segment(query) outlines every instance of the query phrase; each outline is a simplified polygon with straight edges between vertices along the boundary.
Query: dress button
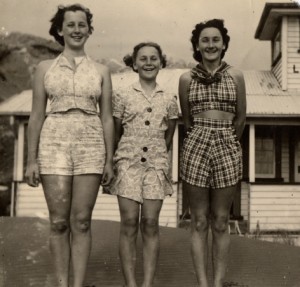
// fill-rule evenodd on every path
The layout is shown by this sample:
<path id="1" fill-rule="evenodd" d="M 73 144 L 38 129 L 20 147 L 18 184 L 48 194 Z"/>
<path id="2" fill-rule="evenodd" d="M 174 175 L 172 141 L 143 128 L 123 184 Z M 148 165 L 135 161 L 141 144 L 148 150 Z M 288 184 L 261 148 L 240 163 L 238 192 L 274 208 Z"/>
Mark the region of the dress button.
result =
<path id="1" fill-rule="evenodd" d="M 148 107 L 147 110 L 147 112 L 150 112 L 148 113 L 152 112 L 152 108 L 150 107 Z"/>
<path id="2" fill-rule="evenodd" d="M 141 160 L 141 162 L 146 162 L 146 158 L 142 157 Z"/>
<path id="3" fill-rule="evenodd" d="M 145 122 L 145 126 L 146 124 L 147 126 L 151 124 L 150 123 L 147 119 Z"/>
<path id="4" fill-rule="evenodd" d="M 143 147 L 143 151 L 146 152 L 148 151 L 148 148 L 147 147 Z"/>

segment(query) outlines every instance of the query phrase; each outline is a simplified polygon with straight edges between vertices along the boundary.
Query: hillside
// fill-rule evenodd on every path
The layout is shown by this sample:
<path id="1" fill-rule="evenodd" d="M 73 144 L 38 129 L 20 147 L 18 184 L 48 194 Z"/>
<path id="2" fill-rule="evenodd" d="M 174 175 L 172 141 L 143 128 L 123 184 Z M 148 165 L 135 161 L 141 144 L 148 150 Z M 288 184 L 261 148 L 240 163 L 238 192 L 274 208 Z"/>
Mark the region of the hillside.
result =
<path id="1" fill-rule="evenodd" d="M 14 32 L 4 36 L 1 35 L 0 48 L 0 102 L 21 91 L 31 88 L 31 80 L 37 64 L 42 60 L 56 57 L 62 50 L 61 46 L 55 42 L 31 35 Z M 10 125 L 9 118 L 5 117 L 0 117 L 0 183 L 8 183 L 12 178 L 14 140 L 15 134 L 14 127 Z"/>
<path id="2" fill-rule="evenodd" d="M 36 65 L 42 60 L 56 57 L 61 51 L 61 46 L 55 42 L 31 35 L 14 32 L 1 39 L 0 48 L 0 102 L 12 95 L 20 92 L 31 87 L 31 81 Z"/>

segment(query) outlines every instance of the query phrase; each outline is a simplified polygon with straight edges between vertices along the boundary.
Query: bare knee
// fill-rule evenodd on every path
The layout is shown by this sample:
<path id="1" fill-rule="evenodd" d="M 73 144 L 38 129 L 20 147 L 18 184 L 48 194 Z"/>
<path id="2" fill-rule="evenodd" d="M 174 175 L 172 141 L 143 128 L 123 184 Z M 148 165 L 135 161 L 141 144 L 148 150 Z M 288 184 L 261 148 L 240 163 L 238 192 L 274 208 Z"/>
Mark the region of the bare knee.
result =
<path id="1" fill-rule="evenodd" d="M 72 231 L 74 231 L 80 233 L 86 233 L 90 231 L 91 225 L 91 219 L 89 218 L 76 218 L 76 217 L 72 219 Z"/>
<path id="2" fill-rule="evenodd" d="M 207 232 L 209 225 L 209 221 L 207 216 L 203 215 L 201 216 L 196 216 L 196 217 L 192 219 L 192 231 L 199 233 L 202 233 Z"/>
<path id="3" fill-rule="evenodd" d="M 136 236 L 138 232 L 138 218 L 126 218 L 121 220 L 121 234 L 129 237 Z"/>
<path id="4" fill-rule="evenodd" d="M 154 218 L 150 218 L 142 217 L 141 224 L 141 231 L 143 235 L 151 237 L 156 236 L 159 232 L 159 223 L 158 219 Z"/>
<path id="5" fill-rule="evenodd" d="M 65 219 L 51 219 L 50 226 L 51 229 L 51 233 L 58 235 L 60 235 L 64 234 L 69 231 L 69 222 Z"/>
<path id="6" fill-rule="evenodd" d="M 227 232 L 228 226 L 228 217 L 226 216 L 214 216 L 212 222 L 212 228 L 213 232 L 218 233 L 216 234 L 221 234 Z"/>

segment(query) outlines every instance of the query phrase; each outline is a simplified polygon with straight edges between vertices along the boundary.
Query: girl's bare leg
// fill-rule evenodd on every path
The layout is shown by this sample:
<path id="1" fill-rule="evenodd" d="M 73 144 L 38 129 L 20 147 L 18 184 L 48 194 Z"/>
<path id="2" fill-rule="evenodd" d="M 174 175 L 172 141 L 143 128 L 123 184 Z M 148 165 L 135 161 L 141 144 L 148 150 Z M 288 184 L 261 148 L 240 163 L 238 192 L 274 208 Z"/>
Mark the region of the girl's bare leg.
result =
<path id="1" fill-rule="evenodd" d="M 229 218 L 230 208 L 232 204 L 236 190 L 236 186 L 225 188 L 212 190 L 212 199 L 211 203 L 212 209 L 212 236 L 213 234 L 212 252 L 214 280 L 214 287 L 222 287 L 223 281 L 226 273 L 226 269 L 228 264 L 229 251 L 230 243 L 230 235 L 228 232 L 228 222 Z"/>
<path id="2" fill-rule="evenodd" d="M 209 189 L 205 188 L 197 187 L 184 182 L 183 187 L 187 192 L 189 198 L 191 215 L 191 250 L 194 267 L 199 287 L 208 287 L 207 269 L 208 257 L 208 238 L 209 222 L 210 204 Z"/>
<path id="3" fill-rule="evenodd" d="M 71 176 L 49 175 L 42 175 L 41 179 L 48 207 L 50 220 L 50 236 L 49 240 L 51 253 L 53 258 L 55 271 L 59 287 L 69 287 L 70 254 L 70 224 L 69 220 L 71 204 L 71 198 L 72 178 Z"/>
<path id="4" fill-rule="evenodd" d="M 72 194 L 72 200 L 70 220 L 71 224 L 71 254 L 73 269 L 74 280 L 73 283 L 73 287 L 82 287 L 84 280 L 91 248 L 91 221 L 92 213 L 97 197 L 101 181 L 101 176 L 98 174 L 85 174 L 83 175 L 77 175 L 73 177 Z"/>
<path id="5" fill-rule="evenodd" d="M 118 195 L 118 200 L 121 218 L 120 234 L 119 245 L 119 251 L 123 273 L 125 281 L 126 287 L 137 287 L 135 276 L 136 260 L 136 241 L 138 233 L 139 219 L 140 204 L 138 202 L 119 196 Z"/>
<path id="6" fill-rule="evenodd" d="M 141 209 L 141 218 L 140 227 L 143 240 L 143 256 L 144 278 L 142 287 L 152 287 L 156 269 L 159 253 L 159 216 L 160 212 L 163 202 L 162 200 L 149 200 L 145 199 Z"/>

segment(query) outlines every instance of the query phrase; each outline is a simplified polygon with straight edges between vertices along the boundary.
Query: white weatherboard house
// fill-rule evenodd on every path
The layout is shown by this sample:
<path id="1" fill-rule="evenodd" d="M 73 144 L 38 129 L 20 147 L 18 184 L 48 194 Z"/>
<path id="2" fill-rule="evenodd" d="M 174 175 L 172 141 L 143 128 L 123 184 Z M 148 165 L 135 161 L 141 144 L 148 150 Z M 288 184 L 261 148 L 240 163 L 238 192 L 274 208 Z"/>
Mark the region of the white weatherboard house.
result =
<path id="1" fill-rule="evenodd" d="M 245 220 L 248 224 L 248 232 L 254 232 L 259 225 L 260 230 L 278 231 L 276 230 L 300 231 L 300 7 L 295 3 L 266 3 L 264 10 L 256 31 L 255 38 L 264 41 L 270 41 L 272 49 L 272 66 L 270 71 L 244 71 L 247 93 L 247 114 L 246 127 L 241 142 L 243 147 L 244 175 L 234 202 L 231 213 L 233 217 Z M 17 134 L 15 142 L 14 173 L 12 188 L 12 203 L 11 214 L 17 216 L 48 216 L 42 188 L 31 188 L 26 185 L 23 178 L 26 155 L 26 140 L 28 119 L 31 108 L 32 91 L 28 90 L 12 97 L 0 105 L 0 115 L 10 115 L 12 123 L 17 126 Z M 180 176 L 178 170 L 183 133 L 182 122 L 179 121 L 174 137 L 172 150 L 170 154 L 171 168 L 170 175 L 174 184 L 175 195 L 166 199 L 161 213 L 160 224 L 164 226 L 177 227 L 180 217 L 186 210 L 186 197 L 182 193 Z M 93 214 L 93 219 L 120 220 L 116 197 L 100 193 Z M 165 70 L 160 71 L 158 82 L 167 89 L 177 94 L 179 76 L 186 70 Z M 113 75 L 112 80 L 115 88 L 129 84 L 137 80 L 137 75 L 132 72 Z"/>
<path id="2" fill-rule="evenodd" d="M 271 72 L 262 73 L 260 78 L 252 78 L 247 84 L 248 89 L 250 84 L 254 86 L 247 93 L 248 108 L 247 113 L 247 128 L 244 134 L 243 143 L 245 154 L 244 159 L 249 170 L 245 174 L 249 179 L 243 183 L 248 195 L 248 218 L 249 228 L 251 232 L 259 222 L 260 229 L 269 230 L 300 230 L 300 71 L 300 7 L 295 3 L 267 3 L 264 9 L 254 37 L 264 41 L 270 41 L 272 50 L 272 63 Z M 259 87 L 264 94 L 255 94 Z M 258 76 L 259 72 L 252 75 Z"/>

